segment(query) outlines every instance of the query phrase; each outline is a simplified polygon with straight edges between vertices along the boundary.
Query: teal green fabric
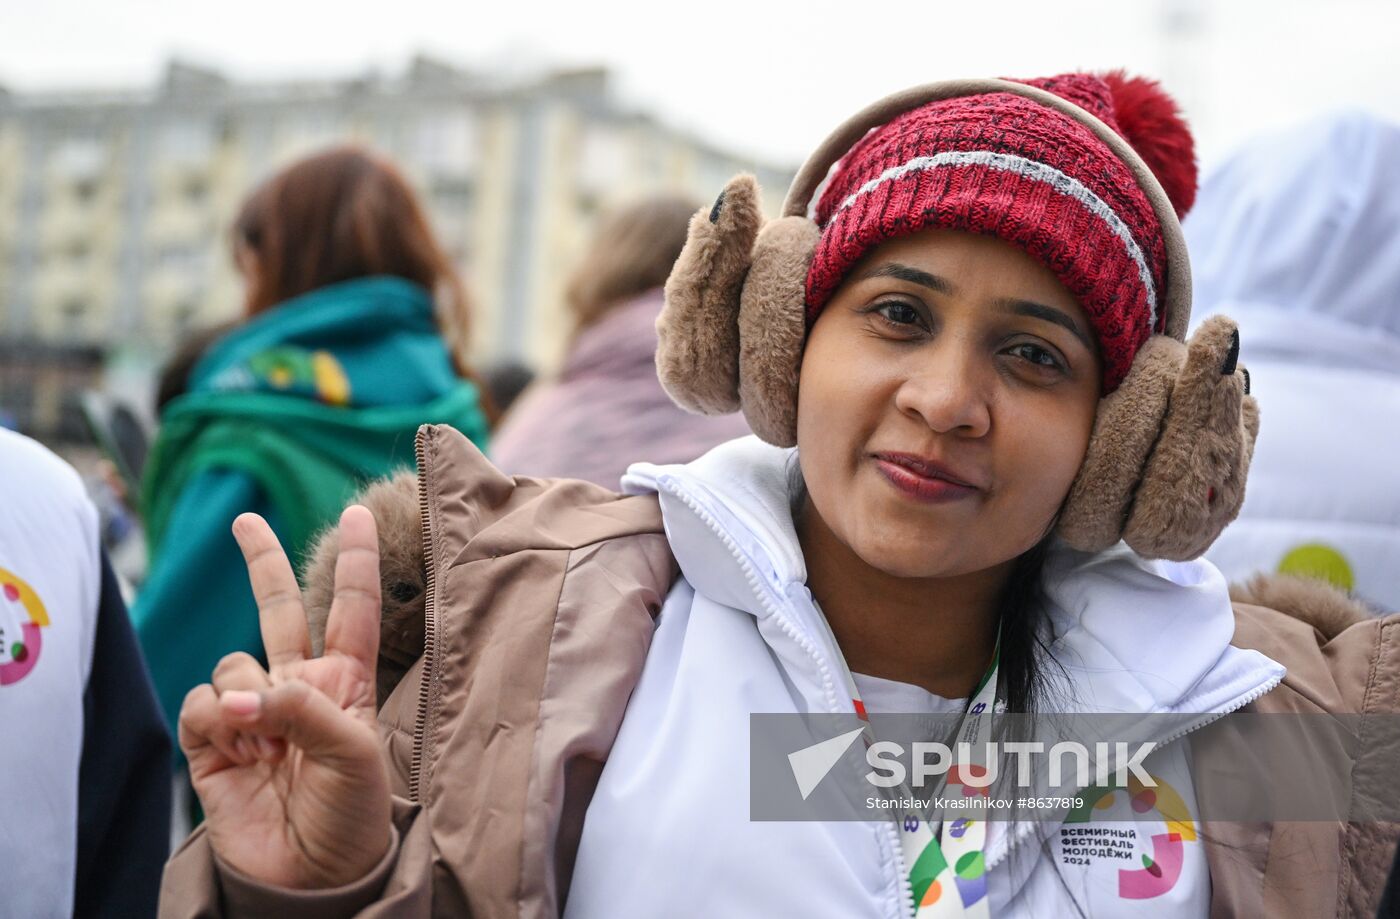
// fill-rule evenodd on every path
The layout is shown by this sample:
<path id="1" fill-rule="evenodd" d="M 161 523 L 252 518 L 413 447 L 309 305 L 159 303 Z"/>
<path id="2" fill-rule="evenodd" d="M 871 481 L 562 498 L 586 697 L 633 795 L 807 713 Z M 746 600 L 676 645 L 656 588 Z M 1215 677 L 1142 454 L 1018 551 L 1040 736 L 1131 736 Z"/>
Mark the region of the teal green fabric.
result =
<path id="1" fill-rule="evenodd" d="M 150 571 L 133 607 L 133 617 L 167 717 L 173 726 L 184 694 L 208 678 L 221 656 L 240 650 L 263 657 L 256 612 L 230 524 L 238 514 L 251 511 L 266 516 L 294 562 L 299 562 L 318 531 L 333 521 L 363 483 L 414 463 L 414 436 L 421 423 L 451 423 L 484 449 L 489 429 L 474 385 L 459 378 L 433 321 L 433 305 L 426 290 L 397 278 L 376 277 L 337 284 L 288 301 L 243 325 L 213 345 L 192 371 L 189 392 L 168 404 L 146 471 L 141 498 L 151 556 Z"/>

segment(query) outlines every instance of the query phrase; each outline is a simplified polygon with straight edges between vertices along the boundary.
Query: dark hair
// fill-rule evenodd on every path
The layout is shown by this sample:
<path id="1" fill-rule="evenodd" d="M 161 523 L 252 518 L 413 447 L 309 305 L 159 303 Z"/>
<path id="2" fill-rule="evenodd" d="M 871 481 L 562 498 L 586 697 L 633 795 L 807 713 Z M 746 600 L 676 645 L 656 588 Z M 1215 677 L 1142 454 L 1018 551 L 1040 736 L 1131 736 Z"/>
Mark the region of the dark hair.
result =
<path id="1" fill-rule="evenodd" d="M 491 395 L 494 404 L 502 414 L 506 413 L 521 394 L 535 379 L 536 373 L 527 365 L 517 361 L 508 360 L 485 367 L 481 373 L 481 378 Z"/>
<path id="2" fill-rule="evenodd" d="M 254 268 L 246 280 L 245 314 L 252 316 L 289 299 L 327 285 L 371 275 L 391 275 L 414 282 L 431 292 L 437 304 L 437 325 L 460 371 L 466 372 L 470 308 L 461 279 L 433 233 L 426 212 L 407 181 L 389 161 L 356 146 L 340 146 L 301 159 L 266 180 L 247 197 L 233 225 L 235 253 L 242 246 L 254 257 Z"/>
<path id="3" fill-rule="evenodd" d="M 1045 627 L 1047 623 L 1045 612 L 1047 597 L 1044 585 L 1044 571 L 1057 519 L 1051 522 L 1046 533 L 1039 542 L 1016 559 L 1001 598 L 999 674 L 1008 713 L 1033 714 L 1045 689 L 1046 679 L 1041 668 L 1042 654 L 1049 659 Z"/>
<path id="4" fill-rule="evenodd" d="M 587 327 L 615 307 L 646 292 L 663 286 L 686 241 L 688 224 L 699 205 L 690 199 L 676 195 L 653 195 L 611 212 L 602 218 L 583 257 L 567 283 L 566 301 L 578 328 Z"/>
<path id="5" fill-rule="evenodd" d="M 155 412 L 158 417 L 169 402 L 187 392 L 192 371 L 209 348 L 219 339 L 238 324 L 234 321 L 228 321 L 193 331 L 180 341 L 171 355 L 158 371 L 155 404 Z"/>

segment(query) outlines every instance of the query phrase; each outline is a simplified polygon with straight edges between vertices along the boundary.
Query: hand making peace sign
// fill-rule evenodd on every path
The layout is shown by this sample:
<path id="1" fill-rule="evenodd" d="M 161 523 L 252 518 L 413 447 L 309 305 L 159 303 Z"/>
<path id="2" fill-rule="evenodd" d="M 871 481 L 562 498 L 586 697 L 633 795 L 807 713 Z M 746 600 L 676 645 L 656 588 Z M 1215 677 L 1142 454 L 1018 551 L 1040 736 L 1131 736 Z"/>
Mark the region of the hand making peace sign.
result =
<path id="1" fill-rule="evenodd" d="M 329 888 L 352 882 L 366 875 L 385 854 L 391 839 L 389 778 L 380 750 L 375 714 L 375 677 L 380 621 L 379 552 L 374 518 L 365 507 L 351 506 L 339 522 L 340 547 L 323 657 L 313 659 L 299 587 L 285 552 L 265 520 L 249 513 L 236 518 L 232 529 L 244 555 L 258 609 L 268 670 L 246 653 L 229 654 L 217 665 L 211 680 L 188 693 L 180 713 L 179 742 L 189 762 L 192 783 L 203 805 L 211 844 L 223 863 L 263 883 L 292 888 Z"/>

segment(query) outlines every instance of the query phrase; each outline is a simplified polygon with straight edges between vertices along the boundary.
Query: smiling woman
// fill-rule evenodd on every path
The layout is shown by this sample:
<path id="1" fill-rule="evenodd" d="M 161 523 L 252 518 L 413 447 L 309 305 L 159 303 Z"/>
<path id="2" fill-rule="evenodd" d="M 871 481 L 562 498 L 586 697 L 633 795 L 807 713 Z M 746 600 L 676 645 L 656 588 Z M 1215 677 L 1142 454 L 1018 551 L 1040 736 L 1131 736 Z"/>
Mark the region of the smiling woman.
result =
<path id="1" fill-rule="evenodd" d="M 853 670 L 918 685 L 947 698 L 966 697 L 989 661 L 1001 625 L 1007 670 L 1018 669 L 1031 636 L 1012 633 L 997 612 L 1016 560 L 1047 537 L 1086 453 L 1099 397 L 1101 366 L 1084 311 L 1051 271 L 1016 247 L 992 237 L 932 228 L 881 243 L 857 265 L 812 326 L 801 368 L 797 437 L 806 492 L 799 527 L 811 585 Z M 1031 707 L 1027 692 L 1007 699 L 1017 711 Z M 1039 570 L 1021 570 L 1018 579 L 1037 579 Z M 940 598 L 937 618 L 927 612 L 933 597 Z M 1019 688 L 1033 682 L 1027 676 L 1009 682 Z M 1026 628 L 1030 617 L 1013 617 Z"/>
<path id="2" fill-rule="evenodd" d="M 622 496 L 583 483 L 507 477 L 445 425 L 419 431 L 417 476 L 376 486 L 342 519 L 339 547 L 322 541 L 312 581 L 335 586 L 323 636 L 327 659 L 310 661 L 291 572 L 265 525 L 245 516 L 238 527 L 274 659 L 270 674 L 246 660 L 227 660 L 184 706 L 180 732 L 208 824 L 174 859 L 167 878 L 167 915 L 280 914 L 612 916 L 1311 916 L 1375 910 L 1394 828 L 1327 822 L 1200 827 L 1202 806 L 1247 756 L 1202 755 L 1181 732 L 1235 711 L 1400 711 L 1400 629 L 1359 619 L 1344 597 L 1298 602 L 1292 614 L 1231 602 L 1223 577 L 1198 556 L 1238 511 L 1257 422 L 1233 322 L 1213 317 L 1188 343 L 1189 269 L 1177 217 L 1195 194 L 1191 136 L 1155 83 L 1072 73 L 1027 83 L 980 79 L 920 86 L 876 104 L 837 129 L 796 176 L 781 218 L 764 223 L 753 179 L 739 176 L 693 218 L 658 323 L 658 376 L 678 404 L 711 415 L 741 410 L 758 437 L 726 442 L 690 464 L 630 466 Z M 779 765 L 873 733 L 871 713 L 960 713 L 959 738 L 982 735 L 986 711 L 1112 713 L 1134 717 L 1156 749 L 1139 763 L 1157 787 L 1074 789 L 1095 807 L 1006 825 L 961 810 L 867 813 L 864 820 L 752 820 L 757 805 L 808 791 L 757 782 L 754 714 L 835 716 L 843 735 L 782 755 Z M 375 570 L 387 596 L 402 572 L 421 573 L 421 601 L 380 616 Z M 988 763 L 959 762 L 956 780 L 969 794 Z M 371 727 L 376 679 L 385 698 Z"/>

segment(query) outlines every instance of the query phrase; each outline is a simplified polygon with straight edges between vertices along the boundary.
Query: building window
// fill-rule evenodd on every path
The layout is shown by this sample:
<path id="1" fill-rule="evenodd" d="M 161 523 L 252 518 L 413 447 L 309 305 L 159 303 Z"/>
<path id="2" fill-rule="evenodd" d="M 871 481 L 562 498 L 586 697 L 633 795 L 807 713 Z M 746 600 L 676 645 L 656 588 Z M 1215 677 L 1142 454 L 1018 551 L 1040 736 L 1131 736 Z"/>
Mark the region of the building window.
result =
<path id="1" fill-rule="evenodd" d="M 477 136 L 475 122 L 470 113 L 459 111 L 438 111 L 425 114 L 417 118 L 408 157 L 419 165 L 431 178 L 464 179 L 470 176 L 475 169 Z"/>
<path id="2" fill-rule="evenodd" d="M 95 180 L 100 174 L 107 157 L 106 145 L 102 138 L 91 133 L 61 140 L 52 151 L 51 162 L 58 175 L 65 179 L 78 182 Z"/>
<path id="3" fill-rule="evenodd" d="M 88 314 L 88 305 L 85 301 L 78 299 L 69 299 L 62 304 L 60 309 L 65 325 L 81 325 Z"/>
<path id="4" fill-rule="evenodd" d="M 159 153 L 162 159 L 179 164 L 195 164 L 207 161 L 213 155 L 215 132 L 211 123 L 203 119 L 187 119 L 168 122 L 160 129 L 157 141 Z"/>
<path id="5" fill-rule="evenodd" d="M 202 276 L 208 269 L 208 251 L 201 244 L 182 242 L 164 244 L 155 251 L 153 260 L 157 269 L 192 276 Z"/>
<path id="6" fill-rule="evenodd" d="M 617 132 L 603 125 L 590 125 L 584 128 L 578 155 L 577 168 L 578 183 L 584 193 L 595 197 L 612 193 L 627 182 L 630 165 L 630 152 L 624 138 Z"/>
<path id="7" fill-rule="evenodd" d="M 98 184 L 93 178 L 85 178 L 75 183 L 73 187 L 74 195 L 77 200 L 80 204 L 87 205 L 91 204 L 97 195 Z"/>
<path id="8" fill-rule="evenodd" d="M 176 304 L 172 311 L 172 325 L 177 338 L 182 337 L 192 329 L 195 324 L 198 312 L 197 304 L 190 300 L 183 300 Z"/>
<path id="9" fill-rule="evenodd" d="M 600 193 L 590 190 L 581 190 L 576 197 L 578 215 L 584 220 L 590 222 L 597 218 L 601 207 Z"/>
<path id="10" fill-rule="evenodd" d="M 209 190 L 209 184 L 207 180 L 201 177 L 194 176 L 187 179 L 184 185 L 183 192 L 186 203 L 197 208 L 203 205 Z"/>

